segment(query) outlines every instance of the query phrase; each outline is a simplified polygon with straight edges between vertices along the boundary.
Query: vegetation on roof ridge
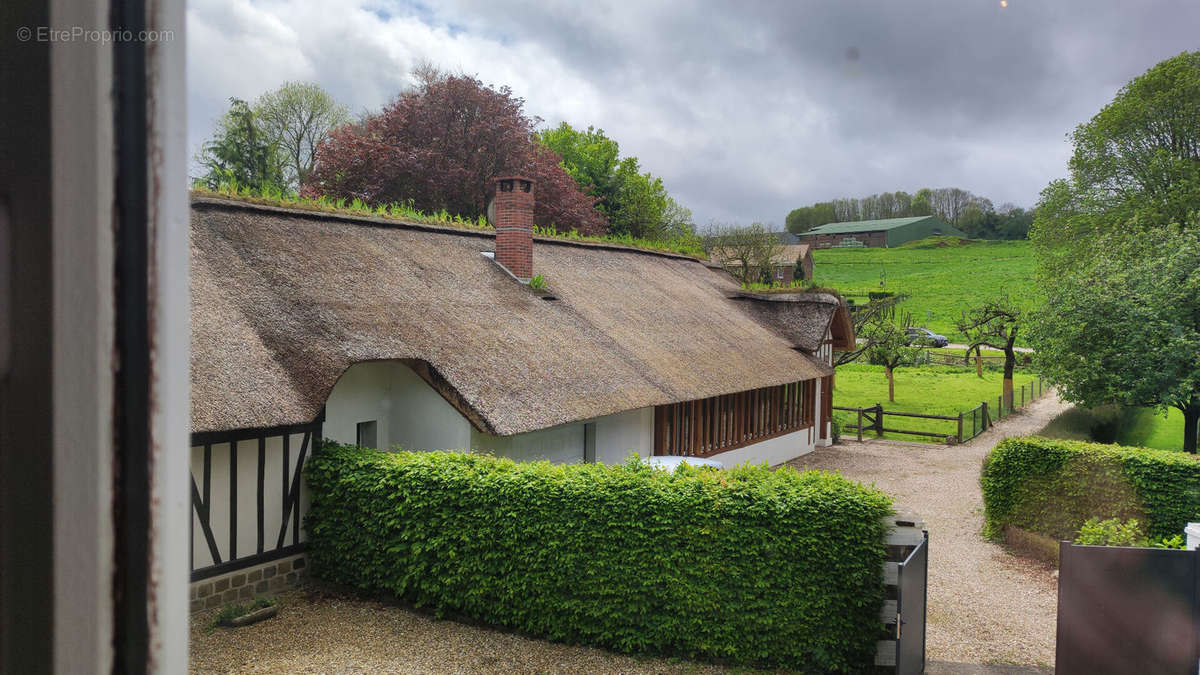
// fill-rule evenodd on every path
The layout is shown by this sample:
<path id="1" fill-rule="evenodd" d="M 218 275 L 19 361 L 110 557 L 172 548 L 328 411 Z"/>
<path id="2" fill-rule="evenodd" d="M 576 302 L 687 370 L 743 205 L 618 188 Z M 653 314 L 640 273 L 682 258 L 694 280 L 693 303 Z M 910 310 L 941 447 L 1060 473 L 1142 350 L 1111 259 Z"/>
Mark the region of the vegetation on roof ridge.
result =
<path id="1" fill-rule="evenodd" d="M 375 217 L 409 223 L 428 224 L 477 231 L 495 231 L 482 215 L 478 219 L 464 218 L 444 210 L 427 215 L 407 204 L 396 203 L 372 206 L 358 199 L 348 200 L 342 198 L 334 199 L 323 196 L 315 198 L 299 196 L 270 186 L 260 189 L 223 182 L 216 190 L 200 187 L 192 187 L 191 196 L 235 200 L 245 203 L 342 215 Z M 707 259 L 697 237 L 694 241 L 684 240 L 664 241 L 609 234 L 593 236 L 580 234 L 576 231 L 559 232 L 553 227 L 543 228 L 535 225 L 533 231 L 536 236 L 569 241 L 612 245 L 642 251 L 680 255 L 701 260 Z"/>
<path id="2" fill-rule="evenodd" d="M 840 293 L 835 289 L 819 285 L 809 280 L 796 280 L 787 284 L 773 283 L 769 284 L 757 283 L 745 283 L 740 286 L 744 291 L 757 294 L 791 294 L 824 293 L 841 299 Z"/>

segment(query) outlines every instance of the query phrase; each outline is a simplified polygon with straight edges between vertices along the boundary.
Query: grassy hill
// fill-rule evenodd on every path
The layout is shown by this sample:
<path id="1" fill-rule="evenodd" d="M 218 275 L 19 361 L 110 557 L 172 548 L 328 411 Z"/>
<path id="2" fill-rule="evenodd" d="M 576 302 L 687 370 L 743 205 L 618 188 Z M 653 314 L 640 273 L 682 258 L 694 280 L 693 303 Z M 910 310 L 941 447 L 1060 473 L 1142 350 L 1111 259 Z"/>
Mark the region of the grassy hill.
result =
<path id="1" fill-rule="evenodd" d="M 867 302 L 867 292 L 888 291 L 911 296 L 898 309 L 912 314 L 913 323 L 946 335 L 953 341 L 961 341 L 965 338 L 954 329 L 954 323 L 963 311 L 978 305 L 989 298 L 1006 292 L 1026 306 L 1032 306 L 1035 295 L 1033 251 L 1028 241 L 985 242 L 935 237 L 898 248 L 826 249 L 814 251 L 814 276 L 817 284 L 837 289 L 854 302 Z"/>

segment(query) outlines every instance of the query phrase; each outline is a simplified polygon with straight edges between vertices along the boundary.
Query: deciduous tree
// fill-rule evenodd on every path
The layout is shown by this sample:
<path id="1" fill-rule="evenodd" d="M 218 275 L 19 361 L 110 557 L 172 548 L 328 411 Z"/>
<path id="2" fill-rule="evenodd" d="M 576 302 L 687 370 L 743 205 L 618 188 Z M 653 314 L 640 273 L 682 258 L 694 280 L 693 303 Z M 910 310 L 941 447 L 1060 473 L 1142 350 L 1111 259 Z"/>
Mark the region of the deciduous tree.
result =
<path id="1" fill-rule="evenodd" d="M 637 157 L 620 157 L 618 143 L 604 134 L 603 130 L 589 126 L 585 131 L 578 131 L 564 121 L 559 126 L 539 132 L 537 136 L 539 142 L 561 156 L 563 168 L 575 179 L 580 189 L 598 198 L 597 208 L 608 217 L 610 231 L 616 234 L 628 234 L 635 237 L 654 238 L 667 228 L 665 222 L 670 198 L 661 179 L 649 173 L 642 173 Z M 679 216 L 677 210 L 672 216 Z"/>
<path id="2" fill-rule="evenodd" d="M 254 106 L 254 115 L 263 134 L 275 145 L 286 159 L 284 180 L 294 189 L 298 189 L 306 180 L 315 160 L 316 150 L 332 130 L 350 121 L 348 107 L 338 103 L 318 85 L 313 83 L 287 82 L 275 90 L 267 93 L 257 99 Z"/>
<path id="3" fill-rule="evenodd" d="M 1009 296 L 1005 295 L 987 301 L 980 306 L 963 313 L 961 317 L 956 323 L 956 329 L 968 337 L 968 355 L 971 350 L 977 351 L 977 370 L 980 366 L 979 348 L 986 347 L 1003 350 L 1005 357 L 1003 384 L 1003 405 L 1009 409 L 1013 409 L 1013 379 L 1016 362 L 1015 342 L 1023 322 L 1023 311 Z"/>
<path id="4" fill-rule="evenodd" d="M 911 317 L 905 315 L 904 322 L 898 324 L 892 316 L 888 316 L 884 313 L 879 313 L 873 320 L 866 324 L 864 339 L 868 340 L 870 345 L 866 350 L 868 361 L 873 364 L 883 365 L 888 382 L 889 402 L 894 402 L 894 369 L 906 363 L 912 363 L 921 350 L 921 346 L 910 346 L 906 328 L 911 323 Z"/>
<path id="5" fill-rule="evenodd" d="M 1029 331 L 1039 367 L 1066 399 L 1088 407 L 1111 402 L 1137 406 L 1173 406 L 1185 413 L 1184 449 L 1195 453 L 1200 408 L 1200 242 L 1200 52 L 1190 52 L 1163 61 L 1122 88 L 1112 102 L 1074 132 L 1069 179 L 1052 182 L 1043 192 L 1031 234 L 1039 259 L 1039 277 L 1046 299 Z"/>
<path id="6" fill-rule="evenodd" d="M 731 274 L 744 285 L 763 282 L 772 278 L 772 259 L 777 256 L 782 249 L 777 233 L 761 223 L 754 223 L 748 226 L 713 224 L 702 238 L 702 245 L 711 258 L 721 262 Z"/>
<path id="7" fill-rule="evenodd" d="M 539 226 L 597 234 L 607 231 L 606 217 L 594 208 L 596 199 L 582 193 L 560 164 L 560 158 L 535 143 L 533 135 L 537 120 L 523 114 L 523 102 L 506 87 L 496 89 L 466 75 L 449 75 L 429 69 L 413 89 L 404 92 L 381 112 L 367 117 L 362 124 L 341 126 L 318 148 L 315 165 L 304 190 L 308 193 L 360 199 L 371 204 L 402 202 L 428 212 L 444 210 L 471 218 L 484 214 L 495 177 L 508 174 L 529 174 L 537 181 L 534 219 Z"/>
<path id="8" fill-rule="evenodd" d="M 1047 301 L 1035 314 L 1029 330 L 1036 366 L 1058 389 L 1063 398 L 1089 408 L 1111 402 L 1131 406 L 1178 408 L 1184 415 L 1183 450 L 1197 452 L 1197 427 L 1200 419 L 1200 224 L 1196 219 L 1185 225 L 1162 227 L 1154 237 L 1146 237 L 1135 231 L 1114 231 L 1097 240 L 1106 252 L 1077 274 L 1065 275 L 1046 288 Z"/>
<path id="9" fill-rule="evenodd" d="M 1081 260 L 1108 253 L 1094 244 L 1097 238 L 1114 229 L 1136 229 L 1152 237 L 1154 230 L 1167 224 L 1188 222 L 1200 207 L 1200 52 L 1190 52 L 1165 60 L 1123 87 L 1111 103 L 1072 133 L 1074 151 L 1069 163 L 1070 178 L 1053 182 L 1043 191 L 1031 233 L 1043 270 L 1051 279 L 1078 267 Z"/>

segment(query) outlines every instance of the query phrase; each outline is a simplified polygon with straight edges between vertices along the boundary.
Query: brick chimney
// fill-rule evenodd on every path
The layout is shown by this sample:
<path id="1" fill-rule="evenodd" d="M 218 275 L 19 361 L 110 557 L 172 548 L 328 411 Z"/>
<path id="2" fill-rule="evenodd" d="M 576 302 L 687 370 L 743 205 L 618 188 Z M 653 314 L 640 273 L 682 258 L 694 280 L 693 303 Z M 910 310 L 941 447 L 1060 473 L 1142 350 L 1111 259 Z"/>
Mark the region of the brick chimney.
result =
<path id="1" fill-rule="evenodd" d="M 519 279 L 527 281 L 533 276 L 532 237 L 534 202 L 533 182 L 529 179 L 517 176 L 495 178 L 496 187 L 494 200 L 495 260 Z"/>

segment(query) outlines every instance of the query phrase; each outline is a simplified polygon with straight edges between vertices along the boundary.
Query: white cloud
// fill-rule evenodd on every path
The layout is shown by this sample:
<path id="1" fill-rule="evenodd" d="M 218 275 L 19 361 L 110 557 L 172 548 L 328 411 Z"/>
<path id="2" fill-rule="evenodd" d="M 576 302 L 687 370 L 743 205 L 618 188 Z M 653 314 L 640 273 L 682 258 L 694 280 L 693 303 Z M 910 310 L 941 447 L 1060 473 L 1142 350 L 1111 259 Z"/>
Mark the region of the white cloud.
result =
<path id="1" fill-rule="evenodd" d="M 1003 12 L 992 4 L 912 0 L 906 4 L 806 2 L 767 4 L 599 1 L 584 6 L 560 2 L 447 0 L 432 6 L 374 0 L 327 2 L 316 0 L 202 0 L 188 4 L 190 145 L 197 149 L 232 96 L 250 99 L 289 80 L 315 80 L 355 112 L 378 109 L 409 83 L 407 73 L 419 59 L 476 76 L 526 99 L 526 112 L 551 124 L 596 125 L 620 142 L 624 154 L 636 155 L 703 224 L 710 219 L 781 222 L 789 209 L 818 200 L 927 186 L 959 186 L 994 199 L 1029 206 L 1049 179 L 1065 174 L 1064 134 L 1099 110 L 1121 84 L 1167 56 L 1195 46 L 1191 27 L 1200 22 L 1200 6 L 1186 0 L 1159 0 L 1126 4 L 1113 0 L 1057 0 L 1054 4 L 1013 0 Z"/>

